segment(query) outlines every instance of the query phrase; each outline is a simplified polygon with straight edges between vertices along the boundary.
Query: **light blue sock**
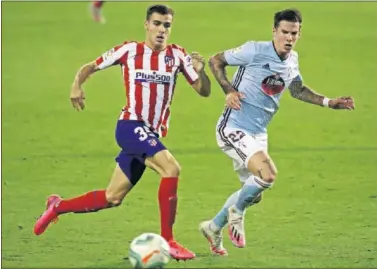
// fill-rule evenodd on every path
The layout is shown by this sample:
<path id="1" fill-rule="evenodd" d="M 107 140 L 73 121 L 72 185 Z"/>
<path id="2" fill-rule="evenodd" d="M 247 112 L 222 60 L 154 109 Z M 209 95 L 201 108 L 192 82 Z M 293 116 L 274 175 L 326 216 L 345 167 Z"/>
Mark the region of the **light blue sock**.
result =
<path id="1" fill-rule="evenodd" d="M 248 206 L 248 205 L 254 201 L 254 199 L 266 189 L 270 187 L 273 184 L 271 183 L 266 182 L 259 178 L 254 176 L 250 176 L 245 182 L 238 196 L 238 198 L 235 204 L 236 209 L 241 212 L 245 212 L 244 211 Z"/>
<path id="2" fill-rule="evenodd" d="M 239 190 L 230 195 L 222 208 L 217 214 L 214 218 L 212 222 L 213 223 L 215 224 L 215 227 L 212 226 L 211 228 L 213 231 L 217 231 L 220 230 L 227 224 L 228 208 L 236 203 L 239 194 L 241 190 Z"/>
<path id="3" fill-rule="evenodd" d="M 229 196 L 227 200 L 222 208 L 213 219 L 210 225 L 210 229 L 213 231 L 218 231 L 222 229 L 228 222 L 227 218 L 228 216 L 228 208 L 236 203 L 241 190 L 238 190 Z M 248 203 L 246 207 L 251 207 L 254 203 L 254 201 Z M 257 204 L 260 200 L 260 198 L 258 202 L 257 200 Z"/>

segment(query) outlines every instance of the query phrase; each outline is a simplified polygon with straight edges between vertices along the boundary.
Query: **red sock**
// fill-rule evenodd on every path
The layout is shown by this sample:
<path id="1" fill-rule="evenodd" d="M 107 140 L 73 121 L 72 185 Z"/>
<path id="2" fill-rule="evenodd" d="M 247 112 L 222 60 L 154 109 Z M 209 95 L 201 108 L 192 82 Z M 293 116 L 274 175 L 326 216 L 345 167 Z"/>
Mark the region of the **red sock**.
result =
<path id="1" fill-rule="evenodd" d="M 95 212 L 102 209 L 109 208 L 110 206 L 106 198 L 106 190 L 98 190 L 96 191 L 92 191 L 80 196 L 70 199 L 65 199 L 61 201 L 57 204 L 55 208 L 56 212 L 61 214 L 70 212 L 77 213 L 82 213 Z"/>
<path id="2" fill-rule="evenodd" d="M 175 220 L 177 205 L 177 195 L 178 177 L 171 177 L 169 178 L 162 178 L 159 189 L 158 195 L 160 212 L 161 230 L 161 236 L 163 237 L 168 241 L 174 238 L 173 235 L 173 225 Z"/>
<path id="3" fill-rule="evenodd" d="M 104 3 L 104 1 L 94 1 L 93 4 L 96 8 L 101 8 L 101 7 Z"/>

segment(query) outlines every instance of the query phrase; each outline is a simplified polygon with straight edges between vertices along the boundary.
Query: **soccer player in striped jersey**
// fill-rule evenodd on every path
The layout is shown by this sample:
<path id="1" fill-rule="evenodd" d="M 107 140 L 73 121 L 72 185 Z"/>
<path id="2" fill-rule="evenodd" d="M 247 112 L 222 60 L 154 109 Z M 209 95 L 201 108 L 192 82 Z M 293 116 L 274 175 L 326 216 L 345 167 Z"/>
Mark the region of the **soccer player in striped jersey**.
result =
<path id="1" fill-rule="evenodd" d="M 103 190 L 92 191 L 80 196 L 70 199 L 63 199 L 56 195 L 52 195 L 48 198 L 46 210 L 37 221 L 34 228 L 35 234 L 39 235 L 43 233 L 50 223 L 56 219 L 59 215 L 69 213 L 87 213 L 109 208 L 120 205 L 125 197 L 137 183 L 147 166 L 160 174 L 161 180 L 158 195 L 161 225 L 161 234 L 169 243 L 172 257 L 178 260 L 193 259 L 196 255 L 176 242 L 173 235 L 173 226 L 176 214 L 178 177 L 180 173 L 180 166 L 174 157 L 158 138 L 162 136 L 166 136 L 168 132 L 170 115 L 170 107 L 173 97 L 178 73 L 182 73 L 188 82 L 201 96 L 206 97 L 210 95 L 210 82 L 204 70 L 205 63 L 202 57 L 197 53 L 188 54 L 184 48 L 174 44 L 167 44 L 171 29 L 174 12 L 168 7 L 161 5 L 154 5 L 148 8 L 145 24 L 146 38 L 144 42 L 129 41 L 113 48 L 108 51 L 94 61 L 84 65 L 78 72 L 73 84 L 70 97 L 74 108 L 78 110 L 84 109 L 84 102 L 85 96 L 81 86 L 93 73 L 115 65 L 120 65 L 123 76 L 127 100 L 126 106 L 122 110 L 116 128 L 116 140 L 121 149 L 120 153 L 116 158 L 116 165 L 113 175 L 107 188 Z"/>
<path id="2" fill-rule="evenodd" d="M 234 169 L 243 185 L 241 189 L 231 194 L 220 211 L 212 220 L 200 223 L 200 231 L 208 240 L 213 253 L 219 255 L 227 255 L 227 251 L 223 246 L 221 234 L 223 228 L 228 223 L 228 234 L 233 244 L 237 247 L 245 247 L 244 215 L 247 207 L 260 201 L 262 192 L 271 187 L 276 178 L 277 170 L 267 151 L 267 127 L 279 107 L 279 100 L 286 87 L 293 97 L 304 102 L 334 109 L 354 110 L 354 101 L 352 97 L 343 97 L 331 99 L 315 92 L 305 85 L 299 70 L 298 55 L 293 49 L 300 35 L 302 19 L 299 10 L 290 9 L 275 13 L 274 17 L 273 40 L 265 42 L 250 41 L 237 48 L 231 49 L 217 54 L 210 59 L 209 65 L 214 76 L 226 95 L 226 109 L 219 119 L 217 126 L 217 142 L 222 151 L 233 160 Z M 230 83 L 226 75 L 225 69 L 227 65 L 239 67 Z"/>

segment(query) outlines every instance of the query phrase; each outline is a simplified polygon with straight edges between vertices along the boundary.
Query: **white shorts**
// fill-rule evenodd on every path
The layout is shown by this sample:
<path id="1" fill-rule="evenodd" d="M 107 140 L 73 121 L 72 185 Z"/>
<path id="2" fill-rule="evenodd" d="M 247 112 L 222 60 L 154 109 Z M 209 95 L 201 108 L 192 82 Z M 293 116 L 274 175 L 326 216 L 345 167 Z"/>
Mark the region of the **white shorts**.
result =
<path id="1" fill-rule="evenodd" d="M 249 160 L 256 152 L 261 151 L 265 151 L 267 154 L 268 144 L 268 138 L 267 134 L 256 135 L 252 135 L 246 131 L 242 129 L 223 126 L 221 124 L 216 127 L 216 137 L 217 143 L 221 150 L 229 156 L 233 161 L 234 170 L 238 175 L 241 182 L 243 182 L 253 174 L 247 170 L 247 164 Z"/>

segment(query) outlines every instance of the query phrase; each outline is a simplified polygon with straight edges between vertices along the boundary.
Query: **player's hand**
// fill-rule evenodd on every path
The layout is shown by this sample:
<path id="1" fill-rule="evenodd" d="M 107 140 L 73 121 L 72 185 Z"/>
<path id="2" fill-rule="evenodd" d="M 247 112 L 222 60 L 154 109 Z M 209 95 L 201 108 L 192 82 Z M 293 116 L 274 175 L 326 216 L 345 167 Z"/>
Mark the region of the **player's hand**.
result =
<path id="1" fill-rule="evenodd" d="M 205 61 L 203 57 L 198 53 L 196 52 L 192 52 L 191 55 L 193 67 L 194 67 L 195 71 L 199 73 L 199 72 L 203 71 L 203 70 L 205 66 Z"/>
<path id="2" fill-rule="evenodd" d="M 344 97 L 339 97 L 335 99 L 331 99 L 329 102 L 329 107 L 333 109 L 344 109 L 353 110 L 355 109 L 355 105 L 354 100 L 352 97 L 348 96 L 342 96 Z"/>
<path id="3" fill-rule="evenodd" d="M 84 110 L 85 106 L 84 102 L 85 98 L 85 94 L 83 90 L 79 87 L 75 85 L 71 88 L 70 99 L 71 101 L 73 106 L 77 111 Z"/>
<path id="4" fill-rule="evenodd" d="M 241 99 L 245 98 L 245 95 L 242 93 L 236 91 L 232 91 L 226 95 L 226 105 L 230 108 L 237 110 L 239 110 L 241 107 Z"/>

